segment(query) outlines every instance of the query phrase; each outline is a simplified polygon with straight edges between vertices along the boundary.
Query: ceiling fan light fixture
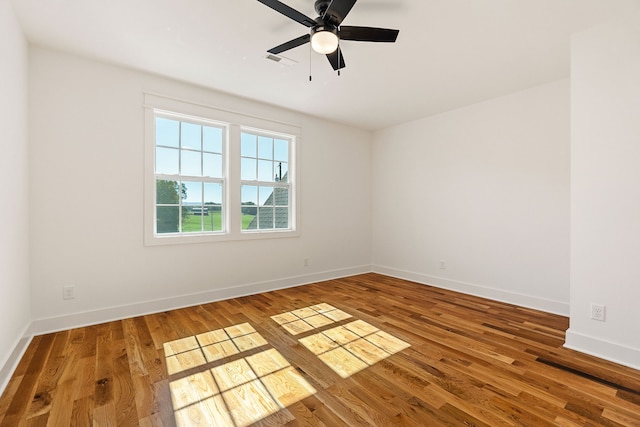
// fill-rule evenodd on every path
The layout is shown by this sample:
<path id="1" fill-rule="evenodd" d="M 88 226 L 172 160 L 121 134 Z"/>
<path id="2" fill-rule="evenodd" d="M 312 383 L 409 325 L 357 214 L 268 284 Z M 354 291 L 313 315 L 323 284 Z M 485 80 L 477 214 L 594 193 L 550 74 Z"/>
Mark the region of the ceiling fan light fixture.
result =
<path id="1" fill-rule="evenodd" d="M 318 26 L 311 29 L 311 45 L 313 50 L 321 54 L 329 54 L 335 52 L 338 47 L 339 39 L 337 30 L 338 29 L 332 26 L 325 25 L 323 26 Z"/>

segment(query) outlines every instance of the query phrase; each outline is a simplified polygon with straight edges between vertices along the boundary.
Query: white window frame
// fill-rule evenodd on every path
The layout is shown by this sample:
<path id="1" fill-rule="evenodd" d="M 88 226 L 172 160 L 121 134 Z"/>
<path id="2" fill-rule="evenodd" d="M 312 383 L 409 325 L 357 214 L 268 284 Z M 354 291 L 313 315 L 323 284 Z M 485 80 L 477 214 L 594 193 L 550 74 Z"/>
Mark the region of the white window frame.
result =
<path id="1" fill-rule="evenodd" d="M 201 104 L 150 93 L 144 93 L 145 122 L 144 209 L 144 245 L 149 246 L 200 243 L 273 238 L 296 237 L 300 235 L 300 177 L 298 171 L 301 130 L 298 126 L 224 110 Z M 217 181 L 223 182 L 223 218 L 222 231 L 195 233 L 177 233 L 157 234 L 156 225 L 155 121 L 156 115 L 163 117 L 183 118 L 187 121 L 196 121 L 204 124 L 208 122 L 220 126 L 227 126 L 226 138 L 223 142 L 223 178 Z M 242 230 L 240 163 L 240 138 L 242 130 L 276 136 L 290 141 L 289 148 L 289 229 Z"/>

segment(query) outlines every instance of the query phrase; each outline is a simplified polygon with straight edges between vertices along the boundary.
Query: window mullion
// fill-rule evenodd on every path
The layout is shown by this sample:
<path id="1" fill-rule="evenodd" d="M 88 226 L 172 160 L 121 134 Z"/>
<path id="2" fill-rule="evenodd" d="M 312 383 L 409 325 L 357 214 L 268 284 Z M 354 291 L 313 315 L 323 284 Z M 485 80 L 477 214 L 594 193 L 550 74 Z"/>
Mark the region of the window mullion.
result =
<path id="1" fill-rule="evenodd" d="M 240 151 L 241 131 L 240 126 L 234 124 L 229 126 L 229 135 L 227 148 L 228 152 L 227 161 L 227 195 L 226 199 L 228 216 L 227 220 L 228 230 L 231 233 L 240 233 L 242 226 L 241 199 L 241 179 L 240 168 L 241 160 Z"/>

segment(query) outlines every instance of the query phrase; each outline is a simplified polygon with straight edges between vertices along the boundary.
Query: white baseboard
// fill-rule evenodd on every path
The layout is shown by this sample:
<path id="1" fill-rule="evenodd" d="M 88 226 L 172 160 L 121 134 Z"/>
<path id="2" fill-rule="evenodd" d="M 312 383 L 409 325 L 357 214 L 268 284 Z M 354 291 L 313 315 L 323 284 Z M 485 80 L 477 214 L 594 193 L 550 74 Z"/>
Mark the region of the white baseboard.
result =
<path id="1" fill-rule="evenodd" d="M 315 273 L 307 275 L 290 277 L 220 289 L 168 298 L 137 303 L 123 306 L 119 306 L 90 311 L 74 313 L 66 315 L 33 320 L 29 331 L 29 335 L 37 335 L 80 327 L 98 324 L 116 320 L 187 307 L 217 301 L 260 293 L 344 277 L 371 272 L 371 265 L 363 265 L 354 267 Z"/>
<path id="2" fill-rule="evenodd" d="M 13 349 L 4 362 L 0 367 L 0 395 L 2 395 L 21 359 L 29 345 L 33 337 L 27 334 L 30 325 L 26 325 L 21 336 L 14 345 Z"/>
<path id="3" fill-rule="evenodd" d="M 606 360 L 638 370 L 640 370 L 640 349 L 629 347 L 590 336 L 579 333 L 574 331 L 570 328 L 566 333 L 566 338 L 564 347 L 594 356 Z"/>
<path id="4" fill-rule="evenodd" d="M 569 303 L 547 299 L 529 295 L 512 292 L 454 280 L 384 266 L 374 265 L 372 271 L 378 273 L 402 279 L 463 293 L 534 309 L 546 312 L 565 316 L 569 316 Z"/>

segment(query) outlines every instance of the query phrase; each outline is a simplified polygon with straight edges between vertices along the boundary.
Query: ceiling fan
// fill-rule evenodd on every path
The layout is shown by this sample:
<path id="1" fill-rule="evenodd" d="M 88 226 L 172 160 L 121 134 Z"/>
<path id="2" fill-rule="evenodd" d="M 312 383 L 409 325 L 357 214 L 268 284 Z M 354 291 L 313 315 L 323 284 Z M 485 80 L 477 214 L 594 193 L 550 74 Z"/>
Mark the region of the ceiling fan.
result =
<path id="1" fill-rule="evenodd" d="M 276 55 L 291 49 L 311 42 L 311 46 L 314 51 L 326 55 L 334 70 L 339 70 L 345 67 L 344 59 L 339 44 L 340 40 L 372 42 L 395 42 L 400 30 L 357 26 L 340 26 L 354 5 L 357 0 L 316 0 L 314 7 L 319 16 L 315 19 L 310 18 L 302 13 L 277 0 L 257 0 L 265 5 L 310 29 L 309 33 L 268 50 L 269 53 Z"/>

